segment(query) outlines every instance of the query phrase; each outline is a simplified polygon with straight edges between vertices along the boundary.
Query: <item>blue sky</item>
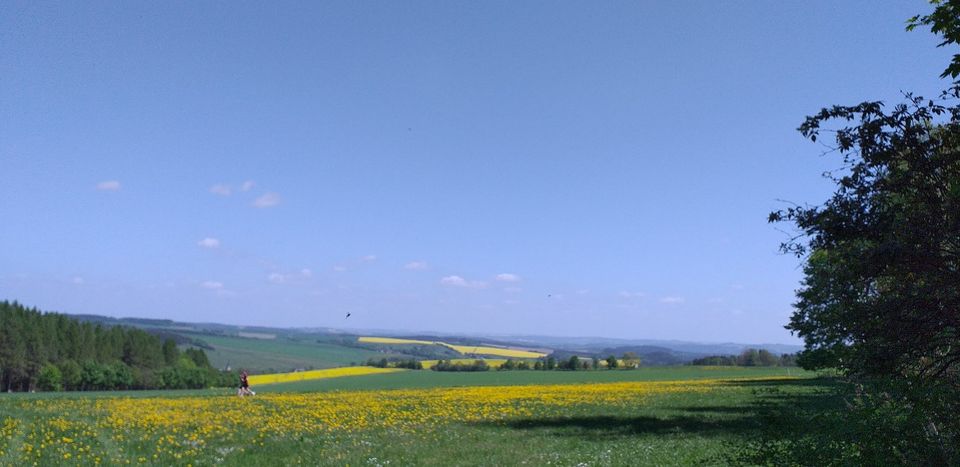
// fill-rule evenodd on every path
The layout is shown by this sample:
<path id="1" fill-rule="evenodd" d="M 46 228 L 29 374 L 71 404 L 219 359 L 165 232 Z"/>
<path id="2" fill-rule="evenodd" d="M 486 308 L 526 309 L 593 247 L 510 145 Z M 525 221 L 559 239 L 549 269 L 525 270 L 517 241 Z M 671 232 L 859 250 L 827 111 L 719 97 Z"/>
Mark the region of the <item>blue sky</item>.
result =
<path id="1" fill-rule="evenodd" d="M 784 328 L 801 274 L 798 259 L 777 252 L 786 235 L 764 222 L 768 211 L 784 206 L 778 199 L 816 203 L 832 188 L 819 174 L 840 164 L 794 131 L 804 117 L 827 105 L 878 99 L 897 103 L 903 90 L 932 96 L 948 84 L 938 78 L 950 55 L 928 31 L 903 32 L 906 18 L 929 9 L 925 1 L 665 2 L 164 2 L 3 2 L 0 6 L 0 264 L 0 297 L 63 312 L 281 326 L 311 326 L 756 342 L 797 342 Z"/>

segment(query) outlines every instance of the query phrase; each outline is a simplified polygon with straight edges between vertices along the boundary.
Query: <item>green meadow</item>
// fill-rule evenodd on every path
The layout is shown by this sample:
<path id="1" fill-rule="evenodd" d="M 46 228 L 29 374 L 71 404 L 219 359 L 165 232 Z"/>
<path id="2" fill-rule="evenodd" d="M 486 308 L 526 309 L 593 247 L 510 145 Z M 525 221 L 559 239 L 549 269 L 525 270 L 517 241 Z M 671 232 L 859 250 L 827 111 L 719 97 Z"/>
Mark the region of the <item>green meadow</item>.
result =
<path id="1" fill-rule="evenodd" d="M 69 461 L 84 464 L 214 465 L 686 465 L 776 462 L 789 460 L 784 451 L 769 448 L 798 435 L 805 409 L 821 409 L 837 403 L 832 379 L 784 368 L 669 367 L 629 370 L 451 373 L 416 371 L 340 378 L 255 387 L 258 396 L 241 399 L 227 389 L 208 390 L 34 394 L 0 395 L 0 465 L 47 465 Z"/>

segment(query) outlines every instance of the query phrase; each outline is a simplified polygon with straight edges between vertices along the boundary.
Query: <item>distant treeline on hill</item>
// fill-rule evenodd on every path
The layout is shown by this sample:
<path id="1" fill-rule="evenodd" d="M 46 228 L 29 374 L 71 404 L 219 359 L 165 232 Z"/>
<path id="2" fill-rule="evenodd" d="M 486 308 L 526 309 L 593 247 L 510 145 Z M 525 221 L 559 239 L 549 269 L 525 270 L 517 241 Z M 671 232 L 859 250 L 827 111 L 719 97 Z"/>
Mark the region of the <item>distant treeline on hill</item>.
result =
<path id="1" fill-rule="evenodd" d="M 797 366 L 797 356 L 794 354 L 783 354 L 778 356 L 764 349 L 746 349 L 739 355 L 726 355 L 710 356 L 696 359 L 691 362 L 692 365 L 719 366 Z"/>
<path id="2" fill-rule="evenodd" d="M 172 339 L 163 340 L 142 330 L 120 326 L 106 326 L 78 321 L 59 313 L 43 313 L 34 308 L 28 308 L 16 302 L 0 301 L 0 391 L 112 390 L 117 389 L 180 389 L 235 385 L 235 376 L 212 368 L 203 350 L 190 348 L 181 353 Z"/>

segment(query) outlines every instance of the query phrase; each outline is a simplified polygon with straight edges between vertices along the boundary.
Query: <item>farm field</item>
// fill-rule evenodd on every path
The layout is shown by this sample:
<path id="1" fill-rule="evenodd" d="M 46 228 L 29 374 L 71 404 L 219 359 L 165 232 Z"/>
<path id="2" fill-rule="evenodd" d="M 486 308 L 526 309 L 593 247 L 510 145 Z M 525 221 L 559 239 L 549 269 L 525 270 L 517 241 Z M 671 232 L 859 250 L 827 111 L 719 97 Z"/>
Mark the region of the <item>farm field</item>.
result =
<path id="1" fill-rule="evenodd" d="M 384 374 L 363 375 L 346 378 L 326 379 L 275 384 L 257 387 L 258 393 L 279 392 L 311 392 L 344 390 L 405 389 L 447 387 L 558 384 L 607 383 L 654 381 L 772 377 L 810 377 L 814 374 L 793 368 L 698 367 L 690 366 L 652 367 L 633 370 L 565 371 L 499 371 L 471 372 L 441 372 L 426 370 L 415 370 Z"/>
<path id="2" fill-rule="evenodd" d="M 250 375 L 248 379 L 250 385 L 270 385 L 274 384 L 298 382 L 312 380 L 337 378 L 355 376 L 377 374 L 386 374 L 405 371 L 401 369 L 391 368 L 380 368 L 365 366 L 354 366 L 297 372 L 268 374 Z"/>
<path id="3" fill-rule="evenodd" d="M 513 358 L 536 358 L 545 357 L 546 353 L 506 348 L 483 346 L 467 346 L 442 343 L 441 344 L 465 355 L 486 355 Z"/>
<path id="4" fill-rule="evenodd" d="M 760 421 L 761 412 L 773 404 L 820 394 L 826 384 L 807 373 L 785 377 L 783 369 L 717 368 L 688 367 L 628 371 L 440 373 L 429 371 L 411 371 L 260 386 L 256 397 L 240 398 L 224 394 L 228 391 L 154 392 L 138 397 L 114 393 L 0 396 L 0 464 L 47 464 L 67 462 L 118 464 L 128 462 L 158 465 L 287 465 L 299 463 L 319 465 L 579 465 L 614 465 L 723 463 L 767 428 Z"/>
<path id="5" fill-rule="evenodd" d="M 202 335 L 197 337 L 214 347 L 214 350 L 206 350 L 210 363 L 217 368 L 223 368 L 229 364 L 233 369 L 244 368 L 256 372 L 278 372 L 291 371 L 298 368 L 329 368 L 346 366 L 352 363 L 360 364 L 371 358 L 379 358 L 395 356 L 364 349 L 356 348 L 325 342 L 296 341 L 282 338 L 272 339 L 263 339 Z"/>
<path id="6" fill-rule="evenodd" d="M 476 346 L 450 344 L 446 342 L 384 337 L 377 337 L 361 336 L 357 338 L 358 343 L 393 345 L 434 345 L 446 347 L 463 355 L 475 355 L 490 356 L 512 358 L 537 358 L 546 357 L 546 353 L 511 348 L 476 345 Z"/>

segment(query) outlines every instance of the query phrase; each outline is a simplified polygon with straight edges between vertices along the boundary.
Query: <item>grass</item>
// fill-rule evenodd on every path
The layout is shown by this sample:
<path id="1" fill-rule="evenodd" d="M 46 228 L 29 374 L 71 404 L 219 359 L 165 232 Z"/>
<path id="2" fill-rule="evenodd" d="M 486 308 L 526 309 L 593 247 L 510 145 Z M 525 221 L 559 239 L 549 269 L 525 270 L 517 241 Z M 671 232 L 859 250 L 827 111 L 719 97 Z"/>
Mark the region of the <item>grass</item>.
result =
<path id="1" fill-rule="evenodd" d="M 676 367 L 626 371 L 445 373 L 417 371 L 261 386 L 256 397 L 242 398 L 185 392 L 152 394 L 141 398 L 70 394 L 54 398 L 25 395 L 0 395 L 0 465 L 16 464 L 103 463 L 141 462 L 156 465 L 217 464 L 238 465 L 523 465 L 666 465 L 727 464 L 742 458 L 742 451 L 759 437 L 792 437 L 789 421 L 767 426 L 771 406 L 786 414 L 797 401 L 829 399 L 829 381 L 810 378 L 810 373 L 783 378 L 784 369 Z M 758 459 L 764 463 L 783 463 L 775 459 Z"/>
<path id="2" fill-rule="evenodd" d="M 198 337 L 215 348 L 206 352 L 212 365 L 218 368 L 223 368 L 229 364 L 234 369 L 245 368 L 254 373 L 284 372 L 302 368 L 311 369 L 320 369 L 346 366 L 355 363 L 361 364 L 371 358 L 393 357 L 399 355 L 385 354 L 370 350 L 344 346 L 327 342 L 296 341 L 280 337 L 273 339 L 261 339 L 203 335 Z"/>

